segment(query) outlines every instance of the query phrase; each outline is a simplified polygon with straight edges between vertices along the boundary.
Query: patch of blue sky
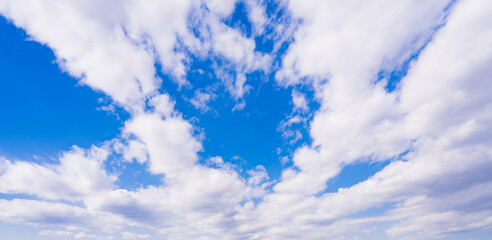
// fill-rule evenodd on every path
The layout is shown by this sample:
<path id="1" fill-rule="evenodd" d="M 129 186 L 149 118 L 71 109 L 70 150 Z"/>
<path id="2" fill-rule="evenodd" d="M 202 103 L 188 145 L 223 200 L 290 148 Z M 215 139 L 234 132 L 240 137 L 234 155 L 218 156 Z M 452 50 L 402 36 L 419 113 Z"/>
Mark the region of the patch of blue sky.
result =
<path id="1" fill-rule="evenodd" d="M 124 119 L 128 117 L 126 113 L 116 108 L 117 114 L 113 114 L 97 109 L 110 103 L 108 98 L 88 87 L 78 85 L 77 80 L 62 72 L 56 63 L 56 59 L 53 53 L 49 48 L 29 39 L 25 32 L 15 27 L 4 18 L 0 16 L 0 126 L 2 126 L 0 133 L 0 155 L 13 159 L 34 160 L 32 155 L 47 159 L 61 151 L 69 150 L 73 144 L 85 148 L 112 138 L 118 135 Z"/>
<path id="2" fill-rule="evenodd" d="M 198 110 L 187 100 L 193 97 L 193 91 L 187 90 L 179 90 L 175 87 L 166 88 L 176 102 L 176 108 L 198 128 L 202 129 L 205 137 L 203 141 L 204 151 L 200 153 L 203 160 L 210 157 L 219 156 L 223 157 L 225 161 L 233 162 L 242 168 L 250 169 L 260 164 L 265 166 L 274 175 L 279 175 L 280 165 L 276 152 L 277 148 L 283 145 L 281 134 L 276 131 L 278 125 L 291 111 L 292 107 L 289 103 L 291 97 L 289 92 L 275 85 L 275 81 L 265 81 L 264 73 L 256 72 L 247 75 L 248 80 L 247 84 L 252 87 L 249 93 L 244 96 L 245 106 L 243 110 L 231 111 L 236 102 L 229 94 L 220 94 L 224 89 L 220 85 L 215 99 L 208 103 L 211 109 L 208 113 Z M 208 83 L 198 82 L 213 80 L 209 78 L 215 74 L 211 68 L 201 68 L 202 74 L 190 69 L 191 74 L 197 74 L 204 79 L 194 79 L 192 84 L 205 87 Z"/>
<path id="3" fill-rule="evenodd" d="M 159 186 L 163 184 L 163 175 L 157 175 L 151 174 L 148 170 L 148 161 L 142 164 L 134 160 L 132 162 L 122 161 L 122 156 L 118 154 L 113 154 L 105 163 L 105 168 L 108 173 L 118 176 L 115 184 L 117 188 L 121 188 L 129 190 L 135 190 L 141 188 L 145 188 L 151 186 Z"/>
<path id="4" fill-rule="evenodd" d="M 249 38 L 252 37 L 253 30 L 253 26 L 251 22 L 248 17 L 248 11 L 246 7 L 244 2 L 240 1 L 236 3 L 235 8 L 231 16 L 224 20 L 224 23 L 229 26 L 229 27 L 234 28 L 242 32 L 245 36 Z"/>
<path id="5" fill-rule="evenodd" d="M 392 92 L 397 89 L 399 84 L 403 78 L 407 75 L 409 69 L 412 63 L 416 61 L 429 42 L 431 41 L 433 36 L 435 32 L 423 43 L 423 45 L 419 48 L 407 59 L 400 64 L 396 69 L 388 70 L 384 69 L 378 72 L 377 81 L 378 82 L 385 78 L 387 82 L 385 89 L 388 92 Z"/>
<path id="6" fill-rule="evenodd" d="M 238 30 L 246 37 L 255 39 L 255 51 L 264 53 L 271 54 L 275 62 L 278 62 L 281 58 L 288 46 L 293 40 L 292 36 L 279 36 L 282 34 L 290 34 L 287 32 L 277 32 L 275 28 L 280 24 L 287 26 L 293 24 L 294 20 L 292 18 L 287 12 L 284 6 L 280 5 L 277 1 L 270 0 L 264 2 L 265 13 L 268 20 L 264 27 L 266 29 L 262 33 L 256 32 L 252 23 L 248 16 L 248 9 L 244 2 L 240 1 L 236 4 L 234 12 L 229 17 L 224 20 L 225 25 Z M 279 44 L 276 50 L 274 46 L 275 43 Z"/>
<path id="7" fill-rule="evenodd" d="M 431 40 L 437 29 L 435 29 L 434 33 L 424 42 L 422 46 L 415 51 L 411 56 L 400 64 L 396 69 L 388 70 L 382 69 L 378 74 L 377 79 L 377 83 L 383 79 L 387 79 L 387 83 L 384 89 L 388 92 L 392 92 L 397 89 L 399 84 L 403 78 L 407 75 L 408 71 L 411 66 L 411 64 L 417 60 L 419 56 Z"/>
<path id="8" fill-rule="evenodd" d="M 0 193 L 0 199 L 6 200 L 21 199 L 37 200 L 38 198 L 34 196 L 26 194 L 12 194 Z"/>
<path id="9" fill-rule="evenodd" d="M 386 78 L 387 82 L 385 88 L 387 92 L 391 92 L 395 91 L 403 78 L 407 75 L 408 71 L 411 66 L 413 62 L 417 61 L 418 58 L 432 40 L 436 33 L 438 33 L 441 28 L 445 26 L 448 16 L 452 8 L 456 2 L 456 0 L 452 0 L 443 10 L 443 14 L 442 21 L 434 27 L 429 35 L 417 49 L 417 50 L 413 53 L 399 65 L 393 69 L 381 69 L 378 73 L 376 83 Z"/>
<path id="10" fill-rule="evenodd" d="M 279 134 L 283 134 L 284 131 L 291 131 L 294 136 L 284 137 L 283 140 L 283 144 L 281 148 L 278 148 L 277 152 L 280 158 L 286 158 L 282 160 L 284 167 L 288 167 L 292 166 L 292 159 L 295 153 L 295 150 L 301 147 L 306 146 L 311 146 L 313 138 L 311 138 L 309 125 L 312 120 L 314 113 L 321 106 L 318 102 L 314 100 L 314 92 L 308 89 L 301 89 L 302 93 L 305 94 L 308 105 L 310 112 L 292 112 L 289 116 L 283 119 L 288 121 L 291 118 L 298 117 L 303 118 L 302 122 L 294 124 L 286 129 L 278 128 Z M 297 133 L 300 133 L 300 138 L 298 138 Z"/>
<path id="11" fill-rule="evenodd" d="M 376 217 L 384 215 L 387 211 L 392 209 L 395 207 L 396 203 L 386 203 L 384 204 L 375 206 L 358 212 L 349 216 L 349 218 L 355 218 L 355 219 L 359 218 L 363 218 Z"/>
<path id="12" fill-rule="evenodd" d="M 216 82 L 214 71 L 211 66 L 214 62 L 209 59 L 203 61 L 192 57 L 188 78 L 194 89 L 179 88 L 164 74 L 158 73 L 164 79 L 163 90 L 169 93 L 176 103 L 177 110 L 182 113 L 184 118 L 190 120 L 195 126 L 203 131 L 205 137 L 203 141 L 204 152 L 199 153 L 202 161 L 215 156 L 221 156 L 226 161 L 237 165 L 242 169 L 251 169 L 258 165 L 264 165 L 269 172 L 270 176 L 275 178 L 279 176 L 282 168 L 277 151 L 278 147 L 289 153 L 302 144 L 309 142 L 309 130 L 302 125 L 299 129 L 305 137 L 301 140 L 292 145 L 285 145 L 285 141 L 277 130 L 280 123 L 292 113 L 291 90 L 277 85 L 273 78 L 269 78 L 262 72 L 254 72 L 247 75 L 247 84 L 251 86 L 250 92 L 244 96 L 245 108 L 238 111 L 231 111 L 236 101 L 228 94 L 220 94 L 225 91 L 224 86 L 215 86 L 216 98 L 208 103 L 211 110 L 207 112 L 202 112 L 194 107 L 189 101 L 192 97 L 195 89 L 203 90 L 212 83 Z M 309 101 L 311 109 L 317 109 L 317 102 Z M 306 90 L 308 98 L 312 98 L 314 93 Z"/>
<path id="13" fill-rule="evenodd" d="M 66 204 L 79 207 L 85 207 L 84 203 L 81 201 L 77 201 L 61 199 L 54 200 L 50 199 L 46 199 L 39 197 L 35 195 L 20 193 L 21 194 L 11 193 L 0 193 L 0 200 L 7 200 L 9 201 L 17 199 L 28 200 L 33 200 L 49 202 L 54 202 Z"/>
<path id="14" fill-rule="evenodd" d="M 292 32 L 287 31 L 277 32 L 278 25 L 282 25 L 285 27 L 293 26 L 296 27 L 300 21 L 298 19 L 294 19 L 286 9 L 285 6 L 281 5 L 278 1 L 273 0 L 269 0 L 265 2 L 266 15 L 267 15 L 269 19 L 269 24 L 266 25 L 265 34 L 257 36 L 255 39 L 257 46 L 257 51 L 263 51 L 269 49 L 270 51 L 277 50 L 277 56 L 282 56 L 289 44 L 293 42 L 294 40 L 293 36 L 291 36 Z M 277 40 L 281 39 L 278 49 L 274 49 L 275 37 L 278 39 Z M 275 34 L 284 34 L 286 35 L 277 36 Z"/>
<path id="15" fill-rule="evenodd" d="M 252 89 L 250 93 L 245 97 L 246 105 L 242 111 L 230 111 L 221 113 L 217 120 L 212 120 L 211 124 L 218 124 L 211 129 L 207 133 L 211 140 L 217 139 L 221 146 L 208 146 L 218 153 L 227 153 L 228 157 L 240 156 L 241 162 L 241 167 L 252 168 L 257 165 L 262 164 L 268 169 L 270 176 L 274 177 L 279 175 L 280 167 L 280 162 L 276 153 L 276 149 L 283 146 L 283 140 L 281 134 L 276 130 L 281 121 L 289 114 L 292 108 L 289 103 L 290 99 L 290 93 L 279 87 L 272 81 L 263 81 L 253 74 L 248 78 L 257 80 L 251 81 Z"/>
<path id="16" fill-rule="evenodd" d="M 292 113 L 291 90 L 277 85 L 274 78 L 274 71 L 268 73 L 257 71 L 246 74 L 247 80 L 246 84 L 251 87 L 249 92 L 242 97 L 246 104 L 243 110 L 232 111 L 237 102 L 220 81 L 216 73 L 216 67 L 225 68 L 226 73 L 232 77 L 237 76 L 234 68 L 228 68 L 228 61 L 219 56 L 210 56 L 203 58 L 187 53 L 190 59 L 187 63 L 187 79 L 192 86 L 178 87 L 167 74 L 158 71 L 158 76 L 163 79 L 162 91 L 169 93 L 176 104 L 176 109 L 181 112 L 184 118 L 190 121 L 203 132 L 205 137 L 203 141 L 204 151 L 200 153 L 202 162 L 211 157 L 220 156 L 226 161 L 237 165 L 242 169 L 251 169 L 260 164 L 267 168 L 271 177 L 279 177 L 281 170 L 281 165 L 276 149 L 285 147 L 281 134 L 277 130 L 279 124 Z M 247 10 L 244 3 L 239 2 L 231 16 L 224 20 L 226 24 L 240 30 L 246 36 L 252 36 L 252 26 L 247 16 Z M 196 90 L 210 93 L 215 96 L 207 104 L 211 111 L 204 111 L 195 108 L 190 102 Z M 274 47 L 264 45 L 256 50 L 268 53 Z M 288 44 L 284 44 L 279 50 L 280 55 L 286 51 Z M 280 62 L 282 57 L 278 55 L 274 57 Z M 155 69 L 161 69 L 158 63 Z"/>
<path id="17" fill-rule="evenodd" d="M 327 187 L 323 193 L 332 192 L 338 192 L 339 188 L 348 188 L 364 181 L 368 179 L 376 174 L 382 170 L 392 162 L 397 161 L 407 161 L 406 155 L 412 151 L 411 147 L 410 149 L 405 151 L 394 157 L 380 161 L 366 161 L 362 162 L 358 161 L 343 167 L 342 171 L 338 175 L 331 179 L 327 183 Z"/>
<path id="18" fill-rule="evenodd" d="M 358 162 L 345 166 L 339 174 L 327 182 L 327 187 L 324 192 L 326 193 L 331 192 L 338 192 L 339 188 L 348 188 L 355 185 L 368 179 L 388 165 L 391 161 L 385 161 L 381 162 Z"/>
<path id="19" fill-rule="evenodd" d="M 79 86 L 77 80 L 62 72 L 57 64 L 53 52 L 47 47 L 33 41 L 29 41 L 25 32 L 16 28 L 2 17 L 0 23 L 1 32 L 0 81 L 1 114 L 0 123 L 3 127 L 0 133 L 0 154 L 9 158 L 38 161 L 54 161 L 53 157 L 75 145 L 86 148 L 118 136 L 121 127 L 129 115 L 119 108 L 115 115 L 97 109 L 111 103 L 107 97 L 86 86 Z M 202 59 L 190 55 L 188 78 L 192 86 L 179 88 L 168 76 L 158 71 L 158 75 L 163 79 L 162 91 L 169 92 L 176 104 L 177 110 L 205 133 L 204 147 L 205 151 L 201 153 L 202 158 L 221 156 L 227 161 L 233 161 L 242 168 L 249 169 L 261 164 L 268 168 L 272 177 L 280 174 L 281 166 L 276 149 L 285 145 L 281 136 L 276 130 L 280 122 L 290 114 L 292 109 L 290 89 L 277 86 L 273 78 L 273 73 L 254 72 L 247 75 L 247 84 L 253 88 L 245 95 L 246 107 L 240 111 L 230 111 L 236 103 L 229 94 L 219 94 L 225 91 L 224 86 L 217 85 L 217 78 L 213 64 L 223 64 L 225 60 L 218 57 Z M 145 165 L 135 163 L 122 163 L 126 168 L 122 170 L 118 186 L 133 187 L 159 184 L 160 177 L 147 174 Z M 212 88 L 212 93 L 218 93 L 216 98 L 209 103 L 212 111 L 203 113 L 198 110 L 189 102 L 197 88 L 205 92 L 207 87 Z M 248 19 L 244 3 L 239 3 L 229 22 L 244 31 L 246 35 L 251 35 L 251 24 Z M 281 10 L 274 10 L 273 2 L 267 2 L 267 10 L 278 15 L 273 18 L 283 17 Z M 289 46 L 285 42 L 280 49 L 276 59 L 281 62 L 281 56 Z M 256 49 L 267 53 L 272 50 L 272 46 L 263 45 Z M 300 129 L 306 136 L 308 129 Z M 156 69 L 160 69 L 160 65 L 156 62 Z M 135 176 L 134 171 L 141 175 Z M 292 149 L 299 145 L 292 145 Z"/>

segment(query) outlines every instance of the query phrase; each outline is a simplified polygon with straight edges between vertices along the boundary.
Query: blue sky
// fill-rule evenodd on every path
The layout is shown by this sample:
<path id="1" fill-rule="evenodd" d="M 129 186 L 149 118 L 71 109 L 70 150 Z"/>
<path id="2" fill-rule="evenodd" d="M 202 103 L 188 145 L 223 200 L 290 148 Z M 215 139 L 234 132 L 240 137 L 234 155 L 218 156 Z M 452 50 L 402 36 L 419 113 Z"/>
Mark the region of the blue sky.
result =
<path id="1" fill-rule="evenodd" d="M 327 239 L 487 239 L 492 225 L 492 177 L 491 126 L 492 4 L 485 1 L 436 1 L 423 4 L 412 1 L 245 1 L 216 0 L 198 1 L 20 1 L 0 1 L 0 200 L 0 237 L 11 239 Z"/>
<path id="2" fill-rule="evenodd" d="M 100 142 L 118 135 L 121 122 L 115 115 L 110 115 L 97 109 L 101 104 L 98 99 L 105 99 L 105 96 L 94 91 L 88 87 L 77 85 L 77 80 L 60 71 L 59 67 L 54 63 L 56 59 L 51 49 L 34 41 L 30 41 L 24 31 L 17 28 L 2 17 L 1 22 L 1 49 L 2 99 L 1 116 L 10 116 L 1 119 L 1 124 L 6 127 L 1 132 L 2 155 L 18 159 L 29 158 L 33 155 L 45 156 L 55 156 L 59 150 L 69 149 L 73 145 L 87 147 L 96 142 Z"/>

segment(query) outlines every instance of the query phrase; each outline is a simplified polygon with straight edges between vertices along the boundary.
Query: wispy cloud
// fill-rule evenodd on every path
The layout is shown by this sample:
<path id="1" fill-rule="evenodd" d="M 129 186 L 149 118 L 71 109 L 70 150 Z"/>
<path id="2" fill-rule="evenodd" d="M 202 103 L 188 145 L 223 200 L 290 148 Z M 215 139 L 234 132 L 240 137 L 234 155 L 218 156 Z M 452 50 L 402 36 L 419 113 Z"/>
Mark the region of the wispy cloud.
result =
<path id="1" fill-rule="evenodd" d="M 459 232 L 481 231 L 492 227 L 492 147 L 492 3 L 488 1 L 359 1 L 244 1 L 245 19 L 252 25 L 249 33 L 229 24 L 240 2 L 232 1 L 52 1 L 0 1 L 0 13 L 35 40 L 52 48 L 61 69 L 96 91 L 102 92 L 113 100 L 110 106 L 123 107 L 131 116 L 122 124 L 120 136 L 86 148 L 75 146 L 50 162 L 35 162 L 0 158 L 0 192 L 12 198 L 0 199 L 0 220 L 11 223 L 33 225 L 42 229 L 37 231 L 39 236 L 85 239 L 150 239 L 154 237 L 176 239 L 381 239 L 375 232 L 380 231 L 388 238 L 427 239 L 446 236 Z M 283 156 L 279 177 L 271 177 L 271 160 L 259 159 L 249 168 L 227 162 L 220 146 L 207 156 L 207 136 L 197 134 L 198 124 L 191 121 L 189 106 L 204 112 L 211 110 L 210 103 L 227 94 L 232 111 L 244 109 L 256 85 L 270 84 L 286 92 L 289 115 L 281 116 L 276 126 L 280 136 L 289 141 L 276 152 L 296 145 L 290 156 Z M 117 162 L 116 168 L 129 163 L 142 165 L 145 170 L 163 180 L 162 184 L 129 189 L 115 184 L 121 176 L 109 170 L 108 161 Z M 329 192 L 326 187 L 348 166 L 366 162 L 386 162 L 382 170 L 352 186 Z M 192 82 L 188 73 L 196 59 L 210 61 L 211 82 Z M 406 62 L 410 62 L 407 73 L 399 79 L 380 79 L 381 71 L 396 71 Z M 257 50 L 262 37 L 272 43 L 271 53 Z M 249 75 L 260 72 L 267 80 L 259 84 L 254 82 Z M 186 105 L 171 94 L 179 95 L 188 90 L 194 95 L 184 97 Z M 282 22 L 269 16 L 285 11 Z M 303 93 L 306 86 L 314 92 L 311 100 Z M 396 88 L 388 92 L 387 81 L 394 81 Z M 166 89 L 168 80 L 176 89 Z M 310 138 L 301 144 L 295 145 L 302 138 Z M 319 108 L 310 107 L 315 101 Z"/>

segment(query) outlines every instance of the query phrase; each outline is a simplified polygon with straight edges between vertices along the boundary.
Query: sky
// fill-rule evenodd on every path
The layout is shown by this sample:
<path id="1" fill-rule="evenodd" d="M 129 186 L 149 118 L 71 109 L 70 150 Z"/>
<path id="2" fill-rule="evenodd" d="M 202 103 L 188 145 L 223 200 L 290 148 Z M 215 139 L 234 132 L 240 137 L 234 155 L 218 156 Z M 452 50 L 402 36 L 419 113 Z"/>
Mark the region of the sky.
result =
<path id="1" fill-rule="evenodd" d="M 492 235 L 492 45 L 492 1 L 482 0 L 371 0 L 309 0 L 149 0 L 0 0 L 0 239 L 75 239 L 427 239 L 486 240 Z"/>

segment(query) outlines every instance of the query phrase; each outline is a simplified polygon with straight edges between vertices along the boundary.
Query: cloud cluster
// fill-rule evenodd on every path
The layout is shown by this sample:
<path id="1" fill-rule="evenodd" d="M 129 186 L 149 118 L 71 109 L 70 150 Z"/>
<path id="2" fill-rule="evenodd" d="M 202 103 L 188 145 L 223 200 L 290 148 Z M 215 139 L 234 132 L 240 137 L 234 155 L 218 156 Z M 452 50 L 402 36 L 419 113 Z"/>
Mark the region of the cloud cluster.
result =
<path id="1" fill-rule="evenodd" d="M 201 159 L 199 153 L 205 150 L 193 125 L 182 116 L 171 97 L 162 91 L 158 70 L 170 75 L 177 85 L 185 87 L 191 85 L 186 76 L 191 54 L 201 59 L 212 59 L 217 80 L 237 103 L 235 109 L 244 107 L 243 96 L 249 91 L 246 74 L 256 71 L 274 72 L 272 56 L 256 50 L 255 38 L 273 27 L 263 1 L 244 1 L 247 15 L 253 26 L 250 35 L 225 23 L 238 6 L 235 1 L 53 1 L 0 1 L 0 13 L 26 32 L 35 40 L 53 48 L 60 68 L 95 90 L 102 91 L 130 113 L 119 137 L 88 149 L 74 147 L 52 162 L 37 163 L 0 158 L 0 193 L 21 195 L 10 200 L 0 199 L 0 221 L 50 228 L 39 232 L 39 236 L 72 237 L 79 239 L 102 238 L 143 239 L 157 237 L 172 239 L 335 239 L 375 238 L 371 230 L 383 227 L 387 237 L 394 238 L 434 238 L 458 232 L 484 229 L 492 226 L 492 112 L 492 2 L 483 0 L 456 1 L 361 1 L 286 1 L 277 4 L 291 15 L 290 27 L 279 23 L 273 35 L 275 52 L 294 28 L 293 41 L 281 60 L 282 68 L 274 74 L 278 84 L 289 88 L 292 94 L 293 113 L 302 115 L 310 111 L 309 101 L 318 101 L 320 105 L 309 124 L 311 143 L 296 149 L 290 165 L 286 164 L 279 179 L 271 180 L 263 166 L 244 171 L 218 157 Z M 150 185 L 130 190 L 117 185 L 118 174 L 108 172 L 108 160 L 115 157 L 122 164 L 135 161 L 145 167 L 148 172 L 162 179 L 163 185 Z M 345 167 L 363 162 L 386 162 L 386 166 L 374 175 L 350 187 L 327 192 L 328 184 Z M 299 139 L 292 127 L 307 121 L 299 115 L 294 115 L 279 126 L 286 138 Z M 197 108 L 207 112 L 207 102 L 214 99 L 213 93 L 196 90 L 191 103 Z M 303 85 L 314 89 L 316 99 L 307 99 L 302 92 Z M 400 78 L 388 77 L 387 73 L 403 70 L 406 74 Z M 379 212 L 365 217 L 363 212 L 372 209 Z M 149 230 L 144 233 L 132 233 L 132 228 Z"/>
<path id="2" fill-rule="evenodd" d="M 490 133 L 491 121 L 490 89 L 491 43 L 490 6 L 481 1 L 465 1 L 451 5 L 447 2 L 429 2 L 427 7 L 410 7 L 411 1 L 389 2 L 382 1 L 360 4 L 350 1 L 342 4 L 321 3 L 312 5 L 292 2 L 292 11 L 305 19 L 305 25 L 297 33 L 296 42 L 285 57 L 284 69 L 277 73 L 278 81 L 297 84 L 307 77 L 316 88 L 321 105 L 311 124 L 312 145 L 298 149 L 293 159 L 294 167 L 284 170 L 281 182 L 274 187 L 275 192 L 268 197 L 283 198 L 290 207 L 299 206 L 300 210 L 294 214 L 295 219 L 286 221 L 293 225 L 322 227 L 363 210 L 394 203 L 394 210 L 387 212 L 386 221 L 398 222 L 386 232 L 394 237 L 408 234 L 425 238 L 441 236 L 449 233 L 480 228 L 488 225 L 491 195 L 479 189 L 490 183 L 491 179 L 487 174 L 491 169 Z M 334 193 L 323 193 L 329 179 L 333 178 L 345 166 L 363 161 L 386 161 L 394 159 L 389 165 L 366 181 Z M 388 79 L 378 79 L 378 73 L 392 65 L 396 69 L 402 56 L 417 55 L 395 91 L 389 93 L 386 87 Z M 286 228 L 278 233 L 292 234 L 290 224 L 278 223 Z M 468 216 L 456 223 L 453 216 Z M 271 209 L 267 201 L 262 212 L 267 212 Z M 347 6 L 354 18 L 345 18 L 348 12 Z M 332 9 L 320 8 L 323 4 L 329 5 Z M 315 11 L 321 11 L 326 14 L 311 14 Z M 388 6 L 393 11 L 383 11 Z M 272 199 L 270 205 L 278 203 Z M 418 39 L 428 39 L 426 43 Z M 479 190 L 471 194 L 472 189 Z M 310 229 L 312 235 L 316 230 Z"/>
<path id="3" fill-rule="evenodd" d="M 63 153 L 59 160 L 59 164 L 47 164 L 43 165 L 30 162 L 20 161 L 10 161 L 4 158 L 0 159 L 0 167 L 1 171 L 0 180 L 0 191 L 4 193 L 15 194 L 28 194 L 37 196 L 41 198 L 53 200 L 64 200 L 75 201 L 82 200 L 86 195 L 97 194 L 102 191 L 113 188 L 113 183 L 117 177 L 106 173 L 103 164 L 108 155 L 108 150 L 95 147 L 88 150 L 84 150 L 74 146 L 72 151 Z"/>

